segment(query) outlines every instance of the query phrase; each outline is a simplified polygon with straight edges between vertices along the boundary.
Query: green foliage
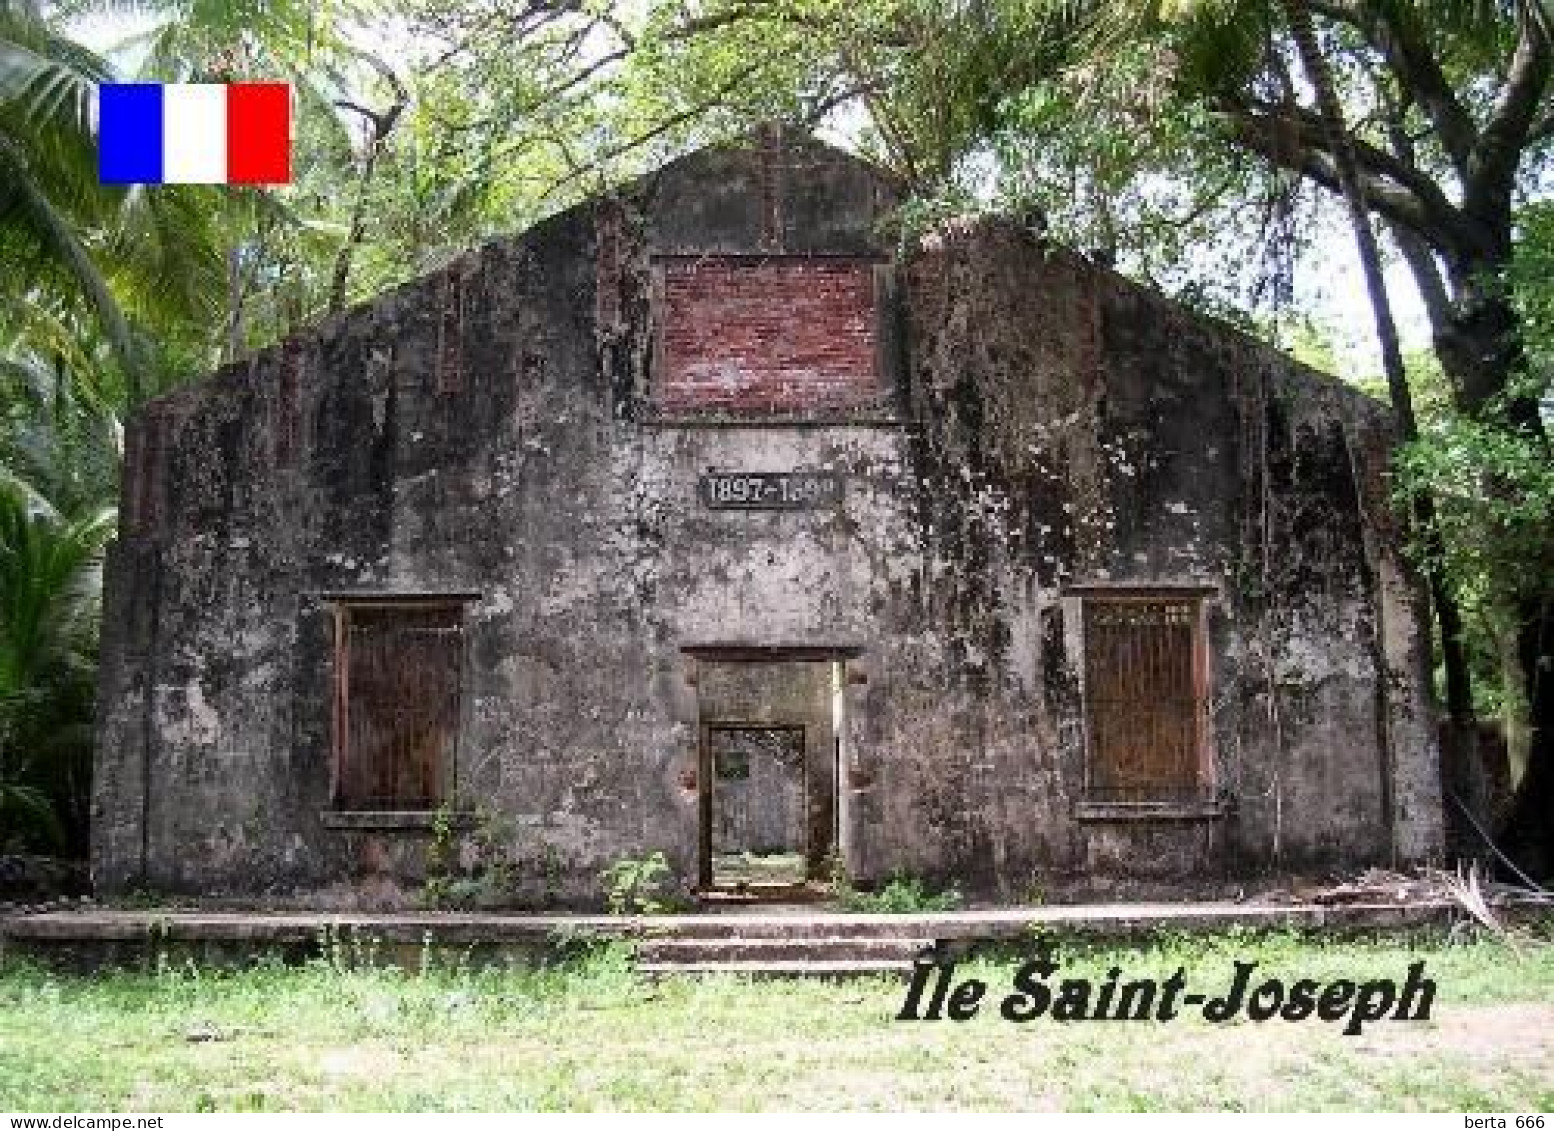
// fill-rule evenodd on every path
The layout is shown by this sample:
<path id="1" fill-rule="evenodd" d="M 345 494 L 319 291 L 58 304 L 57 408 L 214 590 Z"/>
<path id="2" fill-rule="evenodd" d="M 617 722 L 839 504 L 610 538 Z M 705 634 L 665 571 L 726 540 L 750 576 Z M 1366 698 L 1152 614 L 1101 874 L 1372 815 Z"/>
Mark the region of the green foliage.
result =
<path id="1" fill-rule="evenodd" d="M 1103 54 L 1007 95 L 990 148 L 995 159 L 992 207 L 1015 210 L 1040 209 L 1057 241 L 1103 255 L 1126 272 L 1205 312 L 1241 321 L 1246 308 L 1260 301 L 1287 299 L 1291 265 L 1306 245 L 1302 227 L 1293 223 L 1302 200 L 1292 184 L 1215 141 L 1220 128 L 1213 114 L 1199 102 L 1178 98 L 1168 40 L 1114 44 Z"/>
<path id="2" fill-rule="evenodd" d="M 876 891 L 862 891 L 855 887 L 839 857 L 833 855 L 830 859 L 830 884 L 832 899 L 846 911 L 881 914 L 907 914 L 945 912 L 959 909 L 963 901 L 961 893 L 953 887 L 933 892 L 922 879 L 896 872 Z"/>
<path id="3" fill-rule="evenodd" d="M 49 797 L 40 789 L 20 781 L 13 781 L 0 777 L 0 825 L 7 829 L 6 839 L 0 842 L 0 847 L 39 847 L 56 848 L 64 845 L 65 837 Z"/>
<path id="4" fill-rule="evenodd" d="M 457 852 L 452 807 L 444 802 L 433 814 L 430 838 L 425 849 L 422 899 L 430 908 L 444 907 L 449 898 Z"/>
<path id="5" fill-rule="evenodd" d="M 136 344 L 101 265 L 89 247 L 95 233 L 110 219 L 115 196 L 97 184 L 89 114 L 92 85 L 108 75 L 106 63 L 57 33 L 30 5 L 7 1 L 0 4 L 0 256 L 8 263 L 27 264 L 27 272 L 8 273 L 0 285 L 0 293 L 12 302 L 40 292 L 71 297 L 98 319 L 125 369 L 136 367 Z"/>
<path id="6" fill-rule="evenodd" d="M 1533 598 L 1554 572 L 1554 470 L 1542 439 L 1506 425 L 1494 408 L 1476 420 L 1456 410 L 1450 384 L 1434 354 L 1422 353 L 1406 357 L 1421 436 L 1396 452 L 1392 485 L 1396 507 L 1404 507 L 1411 496 L 1424 490 L 1433 498 L 1444 551 L 1445 576 L 1461 610 L 1465 629 L 1463 643 L 1471 671 L 1475 712 L 1482 718 L 1514 716 L 1526 707 L 1514 672 L 1506 669 L 1506 648 L 1516 629 L 1516 603 Z M 1540 350 L 1534 333 L 1529 339 L 1529 369 L 1510 392 L 1524 386 L 1532 393 L 1549 378 L 1538 375 Z M 1417 534 L 1406 549 L 1421 566 L 1427 563 L 1428 548 Z M 1532 302 L 1548 284 L 1528 281 L 1523 294 Z M 1384 396 L 1379 378 L 1359 384 L 1373 395 Z"/>
<path id="7" fill-rule="evenodd" d="M 1454 557 L 1455 573 L 1463 584 L 1488 584 L 1495 578 L 1513 595 L 1536 593 L 1554 568 L 1554 538 L 1549 521 L 1554 514 L 1554 465 L 1541 441 L 1501 425 L 1452 416 L 1429 424 L 1418 443 L 1407 446 L 1397 456 L 1403 484 L 1421 484 L 1431 489 L 1440 504 L 1442 525 Z"/>
<path id="8" fill-rule="evenodd" d="M 0 483 L 0 804 L 12 819 L 1 825 L 0 850 L 84 848 L 95 675 L 96 621 L 102 550 L 113 529 L 113 511 L 100 508 L 76 515 L 58 512 L 37 491 L 14 477 Z"/>
<path id="9" fill-rule="evenodd" d="M 945 912 L 959 909 L 964 901 L 959 891 L 952 887 L 937 891 L 931 890 L 920 878 L 897 873 L 891 876 L 887 882 L 874 892 L 857 891 L 848 884 L 838 885 L 835 894 L 844 909 L 853 912 L 884 914 L 911 914 Z"/>
<path id="10" fill-rule="evenodd" d="M 35 5 L 0 0 L 0 256 L 27 268 L 0 278 L 0 310 L 46 305 L 83 335 L 101 334 L 132 401 L 153 390 L 161 352 L 143 331 L 149 326 L 165 331 L 207 327 L 220 312 L 224 269 L 218 238 L 223 203 L 232 195 L 195 186 L 166 186 L 152 191 L 99 184 L 90 100 L 96 83 L 116 77 L 107 61 L 65 36 Z M 6 316 L 3 321 L 24 324 L 25 317 Z"/>
<path id="11" fill-rule="evenodd" d="M 504 905 L 513 902 L 518 893 L 519 866 L 513 855 L 516 830 L 513 820 L 486 806 L 477 806 L 473 811 L 459 811 L 445 803 L 434 813 L 430 839 L 427 845 L 422 899 L 428 906 L 439 908 L 465 908 Z M 461 846 L 461 832 L 468 830 Z"/>
<path id="12" fill-rule="evenodd" d="M 909 233 L 982 209 L 1013 212 L 1193 305 L 1264 333 L 1288 319 L 1250 324 L 1242 312 L 1258 303 L 1288 304 L 1294 262 L 1314 245 L 1314 193 L 1274 150 L 1246 145 L 1248 105 L 1267 113 L 1301 101 L 1280 3 L 1198 0 L 1133 5 L 1065 0 L 782 0 L 516 5 L 493 0 L 156 0 L 131 6 L 147 27 L 125 56 L 145 78 L 213 82 L 246 73 L 287 76 L 297 87 L 295 184 L 272 192 L 179 186 L 128 190 L 97 185 L 89 101 L 94 83 L 116 76 L 117 64 L 65 35 L 65 18 L 120 8 L 85 0 L 54 7 L 0 0 L 0 258 L 19 267 L 0 281 L 0 469 L 56 537 L 112 499 L 118 458 L 117 421 L 137 401 L 278 340 L 320 317 L 340 293 L 354 302 L 437 267 L 483 236 L 510 230 L 700 144 L 776 119 L 841 135 L 904 177 L 914 196 L 900 219 Z M 1379 150 L 1393 145 L 1382 111 L 1397 104 L 1418 176 L 1458 201 L 1460 176 L 1426 107 L 1345 11 L 1389 18 L 1432 58 L 1473 125 L 1485 122 L 1507 69 L 1515 31 L 1508 4 L 1367 2 L 1325 6 L 1321 35 L 1358 139 Z M 1480 641 L 1489 638 L 1514 585 L 1549 576 L 1547 474 L 1521 437 L 1439 418 L 1402 465 L 1409 482 L 1441 490 L 1451 569 Z M 42 602 L 42 578 L 9 582 L 17 599 L 58 616 L 76 662 L 15 675 L 0 696 L 5 742 L 0 768 L 12 812 L 35 811 L 39 789 L 71 831 L 84 816 L 81 756 L 90 719 L 92 641 L 71 626 L 90 594 Z M 1547 131 L 1517 157 L 1524 197 L 1508 284 L 1520 316 L 1535 389 L 1547 389 L 1554 362 L 1554 213 L 1546 200 Z M 428 894 L 436 903 L 482 903 L 518 885 L 501 835 L 470 837 L 478 867 L 433 869 Z M 1296 348 L 1322 361 L 1321 343 L 1297 337 Z M 548 856 L 541 885 L 553 891 L 558 870 Z"/>
<path id="13" fill-rule="evenodd" d="M 1421 421 L 1421 438 L 1397 452 L 1394 489 L 1401 507 L 1412 492 L 1427 490 L 1433 496 L 1445 550 L 1446 573 L 1464 611 L 1469 634 L 1467 644 L 1474 668 L 1476 706 L 1487 715 L 1521 709 L 1519 688 L 1504 680 L 1500 642 L 1515 631 L 1514 611 L 1519 602 L 1532 600 L 1545 590 L 1554 568 L 1554 467 L 1542 440 L 1493 420 L 1472 420 L 1451 411 Z M 1415 543 L 1411 552 L 1422 561 L 1427 548 Z"/>
<path id="14" fill-rule="evenodd" d="M 615 915 L 651 915 L 672 913 L 680 908 L 673 874 L 662 851 L 656 851 L 639 858 L 628 857 L 616 861 L 601 873 L 609 913 Z"/>
<path id="15" fill-rule="evenodd" d="M 115 527 L 113 504 L 119 481 L 120 427 L 114 408 L 126 395 L 121 372 L 102 339 L 69 312 L 68 305 L 42 296 L 35 304 L 0 307 L 0 796 L 12 819 L 0 821 L 0 851 L 19 848 L 84 854 L 87 841 L 102 552 Z"/>
<path id="16" fill-rule="evenodd" d="M 1528 377 L 1535 395 L 1542 394 L 1546 404 L 1554 381 L 1554 200 L 1538 200 L 1528 204 L 1517 214 L 1517 240 L 1511 266 L 1507 274 L 1507 283 L 1519 315 L 1523 343 L 1527 353 Z"/>
<path id="17" fill-rule="evenodd" d="M 1080 53 L 1093 32 L 1098 5 L 1042 0 L 1006 0 L 993 4 L 946 4 L 922 0 L 800 0 L 779 5 L 715 6 L 691 16 L 672 5 L 653 5 L 622 79 L 629 101 L 657 118 L 695 113 L 702 128 L 716 135 L 738 132 L 765 118 L 812 127 L 825 122 L 842 106 L 866 114 L 861 144 L 917 190 L 937 191 L 953 183 L 961 166 L 980 151 L 1001 120 L 1004 97 L 1051 75 Z"/>
<path id="18" fill-rule="evenodd" d="M 642 979 L 623 946 L 587 947 L 576 959 L 541 968 L 483 968 L 456 955 L 433 954 L 421 968 L 397 969 L 367 940 L 338 942 L 341 962 L 288 967 L 274 960 L 237 972 L 168 961 L 159 971 L 63 975 L 12 960 L 0 964 L 0 1107 L 8 1111 L 217 1110 L 692 1110 L 784 1108 L 1091 1109 L 1163 1107 L 1175 1110 L 1537 1110 L 1553 1099 L 1538 1057 L 1554 983 L 1554 947 L 1511 949 L 1485 940 L 1452 945 L 1436 931 L 1372 941 L 1290 934 L 1189 936 L 1123 941 L 1058 937 L 1063 975 L 1101 981 L 1114 966 L 1129 978 L 1164 977 L 1183 966 L 1190 984 L 1213 993 L 1228 985 L 1236 961 L 1256 961 L 1259 974 L 1359 981 L 1398 976 L 1421 959 L 1438 985 L 1436 1022 L 1378 1024 L 1357 1041 L 1321 1024 L 1012 1024 L 995 1015 L 1020 957 L 963 964 L 959 973 L 987 981 L 991 1003 L 971 1023 L 896 1023 L 905 988 L 899 976 L 850 980 Z"/>

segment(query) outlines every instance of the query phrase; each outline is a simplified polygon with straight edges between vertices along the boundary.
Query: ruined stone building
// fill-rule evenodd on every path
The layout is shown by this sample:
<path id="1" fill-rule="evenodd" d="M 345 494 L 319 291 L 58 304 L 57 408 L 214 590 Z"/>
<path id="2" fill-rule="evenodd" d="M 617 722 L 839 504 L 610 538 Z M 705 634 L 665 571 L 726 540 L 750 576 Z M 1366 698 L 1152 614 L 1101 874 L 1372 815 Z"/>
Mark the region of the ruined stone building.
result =
<path id="1" fill-rule="evenodd" d="M 705 150 L 456 262 L 143 408 L 129 428 L 120 534 L 107 565 L 93 866 L 98 885 L 343 905 L 415 900 L 428 870 L 500 868 L 501 897 L 518 906 L 598 904 L 603 868 L 661 850 L 686 887 L 791 894 L 843 872 L 861 886 L 901 873 L 1000 898 L 1224 889 L 1258 877 L 1429 858 L 1441 840 L 1439 780 L 1415 594 L 1386 504 L 1387 410 L 1344 386 L 1007 222 L 953 225 L 899 253 L 892 183 L 869 164 L 810 140 L 769 134 L 749 145 Z"/>

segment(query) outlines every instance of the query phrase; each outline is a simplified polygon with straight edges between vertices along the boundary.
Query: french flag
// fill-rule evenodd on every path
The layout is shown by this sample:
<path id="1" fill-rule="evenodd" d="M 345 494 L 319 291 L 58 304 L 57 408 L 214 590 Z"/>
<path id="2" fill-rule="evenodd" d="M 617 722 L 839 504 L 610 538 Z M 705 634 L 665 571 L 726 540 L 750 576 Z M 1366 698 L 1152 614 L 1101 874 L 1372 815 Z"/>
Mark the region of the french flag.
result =
<path id="1" fill-rule="evenodd" d="M 103 84 L 98 88 L 99 178 L 103 184 L 282 184 L 291 182 L 291 85 L 277 82 L 246 82 L 226 84 Z"/>

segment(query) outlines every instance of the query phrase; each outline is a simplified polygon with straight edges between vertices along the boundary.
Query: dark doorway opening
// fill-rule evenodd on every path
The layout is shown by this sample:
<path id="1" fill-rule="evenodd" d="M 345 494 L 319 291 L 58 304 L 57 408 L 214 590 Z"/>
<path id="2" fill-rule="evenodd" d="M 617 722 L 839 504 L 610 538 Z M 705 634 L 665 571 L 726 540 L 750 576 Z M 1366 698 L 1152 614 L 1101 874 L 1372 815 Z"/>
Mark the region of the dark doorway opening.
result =
<path id="1" fill-rule="evenodd" d="M 697 684 L 700 720 L 700 887 L 710 892 L 779 899 L 798 897 L 831 877 L 837 840 L 837 750 L 841 728 L 843 661 L 807 652 L 791 658 L 774 653 L 698 654 Z"/>
<path id="2" fill-rule="evenodd" d="M 712 823 L 711 835 L 712 879 L 715 886 L 756 888 L 761 885 L 797 885 L 808 878 L 805 863 L 809 835 L 806 825 L 806 799 L 805 732 L 803 726 L 772 726 L 707 724 L 706 735 L 710 771 Z"/>

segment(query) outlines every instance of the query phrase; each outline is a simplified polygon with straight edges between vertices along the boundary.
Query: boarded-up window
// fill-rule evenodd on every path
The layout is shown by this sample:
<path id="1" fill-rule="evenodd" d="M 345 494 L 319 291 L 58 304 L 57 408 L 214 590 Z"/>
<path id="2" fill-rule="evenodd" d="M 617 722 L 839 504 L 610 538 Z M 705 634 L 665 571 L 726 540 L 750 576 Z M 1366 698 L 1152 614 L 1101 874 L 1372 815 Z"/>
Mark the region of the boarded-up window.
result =
<path id="1" fill-rule="evenodd" d="M 1097 799 L 1124 801 L 1188 799 L 1200 796 L 1208 786 L 1204 747 L 1205 689 L 1206 677 L 1200 635 L 1200 602 L 1195 598 L 1119 598 L 1087 599 L 1084 604 L 1085 693 L 1090 760 L 1088 789 Z"/>
<path id="2" fill-rule="evenodd" d="M 463 646 L 463 608 L 458 603 L 403 602 L 340 605 L 337 610 L 335 725 L 336 772 L 335 802 L 339 808 L 394 810 L 434 808 L 442 801 L 451 771 L 457 735 Z"/>

